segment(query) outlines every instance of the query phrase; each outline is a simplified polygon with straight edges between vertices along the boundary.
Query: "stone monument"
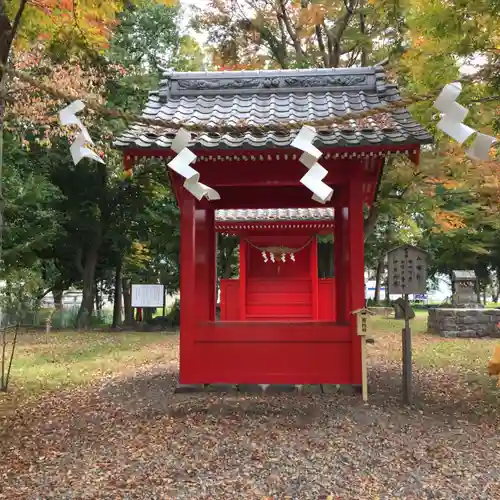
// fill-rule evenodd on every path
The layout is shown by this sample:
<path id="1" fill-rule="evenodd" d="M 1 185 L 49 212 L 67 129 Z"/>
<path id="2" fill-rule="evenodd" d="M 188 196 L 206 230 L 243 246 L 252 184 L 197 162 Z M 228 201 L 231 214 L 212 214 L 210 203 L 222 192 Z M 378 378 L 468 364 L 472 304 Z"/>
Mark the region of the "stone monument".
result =
<path id="1" fill-rule="evenodd" d="M 444 337 L 455 337 L 470 338 L 493 337 L 500 338 L 500 309 L 485 308 L 478 300 L 477 291 L 477 278 L 474 271 L 452 271 L 452 278 L 454 290 L 451 307 L 446 308 L 436 307 L 429 309 L 428 324 L 428 331 Z"/>
<path id="2" fill-rule="evenodd" d="M 478 300 L 477 291 L 477 278 L 475 272 L 472 270 L 456 270 L 452 272 L 452 284 L 454 292 L 452 298 L 452 305 L 455 307 L 478 308 L 481 306 Z"/>

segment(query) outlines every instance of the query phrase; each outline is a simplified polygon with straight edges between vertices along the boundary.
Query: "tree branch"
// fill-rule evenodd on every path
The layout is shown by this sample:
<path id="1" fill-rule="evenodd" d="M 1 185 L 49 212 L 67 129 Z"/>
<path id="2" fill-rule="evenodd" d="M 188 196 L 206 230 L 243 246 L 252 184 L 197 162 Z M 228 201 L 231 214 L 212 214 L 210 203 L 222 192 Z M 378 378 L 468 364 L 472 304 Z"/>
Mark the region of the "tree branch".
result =
<path id="1" fill-rule="evenodd" d="M 282 18 L 283 22 L 288 33 L 293 43 L 296 54 L 298 58 L 302 58 L 304 54 L 303 53 L 299 38 L 298 39 L 297 33 L 295 29 L 292 25 L 291 21 L 286 11 L 286 6 L 284 0 L 278 0 L 278 4 L 280 8 L 280 11 L 278 15 Z"/>
<path id="2" fill-rule="evenodd" d="M 11 23 L 6 10 L 4 0 L 0 0 L 0 62 L 5 65 L 8 61 L 11 48 L 19 27 L 21 19 L 27 4 L 27 0 L 21 0 L 20 4 L 13 21 L 11 25 Z M 3 73 L 0 67 L 0 78 Z"/>
<path id="3" fill-rule="evenodd" d="M 321 25 L 316 25 L 315 28 L 315 32 L 317 39 L 318 43 L 318 47 L 321 53 L 322 60 L 325 67 L 328 67 L 329 60 L 328 56 L 323 39 L 322 29 Z"/>
<path id="4" fill-rule="evenodd" d="M 366 41 L 366 27 L 365 23 L 364 0 L 360 0 L 359 20 L 360 26 L 360 32 L 362 36 L 361 49 L 361 66 L 368 66 L 368 60 L 369 54 L 368 47 Z"/>
<path id="5" fill-rule="evenodd" d="M 364 221 L 364 236 L 365 242 L 367 238 L 368 238 L 375 228 L 377 223 L 380 210 L 379 206 L 377 202 L 376 202 L 371 205 L 368 216 Z"/>
<path id="6" fill-rule="evenodd" d="M 337 67 L 340 65 L 341 47 L 340 41 L 354 14 L 354 9 L 358 0 L 350 0 L 348 4 L 346 4 L 346 12 L 338 18 L 330 32 L 331 41 L 333 50 L 331 55 L 330 62 L 330 67 Z"/>

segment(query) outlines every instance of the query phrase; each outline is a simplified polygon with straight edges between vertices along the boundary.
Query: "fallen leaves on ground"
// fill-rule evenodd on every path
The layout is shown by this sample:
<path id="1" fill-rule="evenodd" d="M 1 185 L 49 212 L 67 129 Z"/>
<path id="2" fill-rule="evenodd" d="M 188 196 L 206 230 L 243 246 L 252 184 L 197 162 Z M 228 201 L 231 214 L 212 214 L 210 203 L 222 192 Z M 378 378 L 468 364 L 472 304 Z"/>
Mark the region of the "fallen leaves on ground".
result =
<path id="1" fill-rule="evenodd" d="M 177 354 L 170 351 L 164 362 L 139 368 L 93 385 L 50 394 L 23 406 L 3 422 L 0 444 L 0 498 L 165 499 L 337 499 L 403 498 L 408 499 L 500 499 L 500 451 L 498 401 L 487 398 L 482 385 L 468 384 L 456 371 L 440 369 L 415 369 L 415 409 L 404 408 L 400 402 L 400 363 L 372 351 L 370 372 L 371 400 L 366 406 L 358 395 L 323 394 L 250 396 L 238 394 L 173 394 L 177 373 Z"/>

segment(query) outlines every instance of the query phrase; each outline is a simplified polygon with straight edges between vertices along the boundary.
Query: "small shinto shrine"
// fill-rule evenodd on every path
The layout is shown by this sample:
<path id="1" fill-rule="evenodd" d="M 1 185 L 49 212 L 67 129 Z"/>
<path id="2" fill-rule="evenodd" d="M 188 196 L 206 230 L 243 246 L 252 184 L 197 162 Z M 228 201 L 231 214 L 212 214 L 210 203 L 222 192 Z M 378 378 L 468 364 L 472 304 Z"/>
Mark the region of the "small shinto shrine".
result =
<path id="1" fill-rule="evenodd" d="M 204 124 L 207 131 L 192 135 L 189 148 L 197 157 L 193 165 L 200 174 L 200 181 L 219 192 L 220 199 L 198 199 L 184 186 L 184 178 L 169 168 L 171 183 L 181 211 L 181 280 L 180 383 L 185 384 L 362 384 L 362 336 L 357 334 L 357 318 L 352 312 L 364 308 L 364 210 L 374 202 L 383 169 L 389 154 L 401 154 L 418 164 L 420 146 L 433 140 L 404 108 L 317 131 L 314 144 L 323 154 L 319 161 L 327 173 L 322 182 L 333 189 L 333 195 L 323 204 L 311 198 L 312 192 L 300 181 L 308 170 L 299 160 L 302 152 L 291 145 L 299 130 L 229 132 L 221 134 L 210 130 L 211 125 L 237 125 L 268 126 L 322 119 L 373 109 L 401 99 L 396 86 L 386 82 L 382 67 L 343 69 L 166 73 L 158 91 L 152 92 L 143 116 L 179 122 L 183 125 Z M 169 162 L 177 155 L 171 148 L 177 131 L 155 126 L 135 124 L 114 142 L 123 151 L 126 170 L 132 169 L 138 157 L 157 157 Z M 238 278 L 220 281 L 220 320 L 216 320 L 216 231 L 240 237 Z M 334 278 L 318 278 L 317 234 L 333 233 Z"/>
<path id="2" fill-rule="evenodd" d="M 240 237 L 239 257 L 239 279 L 220 279 L 220 292 L 221 320 L 232 321 L 242 320 L 263 321 L 334 321 L 336 317 L 335 311 L 336 305 L 334 280 L 330 278 L 318 279 L 317 234 L 332 234 L 334 226 L 334 208 L 300 209 L 217 210 L 215 217 L 216 231 Z"/>

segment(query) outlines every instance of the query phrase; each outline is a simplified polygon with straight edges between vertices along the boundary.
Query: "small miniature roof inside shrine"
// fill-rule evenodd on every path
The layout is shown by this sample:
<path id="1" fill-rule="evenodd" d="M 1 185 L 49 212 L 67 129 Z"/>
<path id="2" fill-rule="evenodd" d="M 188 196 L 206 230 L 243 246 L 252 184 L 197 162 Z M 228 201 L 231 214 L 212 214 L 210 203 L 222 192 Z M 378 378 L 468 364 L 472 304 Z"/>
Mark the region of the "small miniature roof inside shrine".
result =
<path id="1" fill-rule="evenodd" d="M 386 82 L 383 67 L 366 67 L 362 68 L 332 69 L 202 72 L 169 72 L 165 74 L 158 90 L 151 93 L 142 116 L 187 125 L 204 125 L 207 131 L 193 133 L 189 147 L 197 155 L 196 168 L 201 176 L 200 181 L 218 191 L 222 199 L 211 202 L 213 209 L 280 207 L 306 208 L 318 207 L 318 203 L 311 200 L 311 192 L 299 182 L 307 170 L 298 160 L 302 152 L 290 146 L 299 130 L 262 131 L 252 130 L 217 133 L 212 127 L 223 125 L 272 126 L 344 116 L 348 113 L 372 110 L 402 99 L 396 86 Z M 389 112 L 318 129 L 314 143 L 323 153 L 319 163 L 329 171 L 323 181 L 334 189 L 349 176 L 357 175 L 367 203 L 373 202 L 385 155 L 399 151 L 417 162 L 420 145 L 433 142 L 430 134 L 402 107 Z M 162 126 L 135 124 L 115 140 L 115 147 L 123 149 L 126 157 L 154 156 L 171 159 L 176 155 L 170 148 L 177 131 Z M 354 163 L 364 169 L 354 174 Z"/>
<path id="2" fill-rule="evenodd" d="M 317 232 L 331 232 L 334 226 L 334 208 L 325 208 L 291 209 L 268 209 L 246 210 L 216 210 L 215 215 L 215 229 L 220 232 L 236 233 L 245 231 L 260 230 L 305 229 L 313 229 Z"/>

